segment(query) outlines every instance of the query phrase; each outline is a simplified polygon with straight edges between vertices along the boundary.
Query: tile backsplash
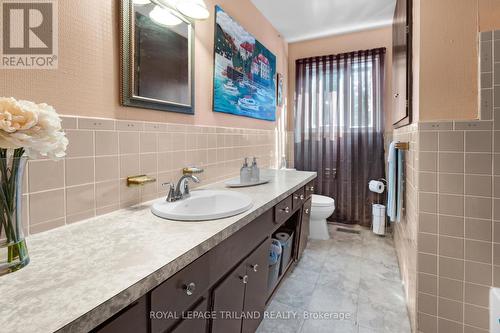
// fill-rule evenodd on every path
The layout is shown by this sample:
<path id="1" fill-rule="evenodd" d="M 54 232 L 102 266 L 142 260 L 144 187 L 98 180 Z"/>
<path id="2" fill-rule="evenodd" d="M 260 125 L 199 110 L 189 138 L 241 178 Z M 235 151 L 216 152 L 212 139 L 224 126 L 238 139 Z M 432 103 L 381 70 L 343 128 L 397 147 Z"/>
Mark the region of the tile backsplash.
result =
<path id="1" fill-rule="evenodd" d="M 63 116 L 63 127 L 70 142 L 66 158 L 58 161 L 40 160 L 29 161 L 25 179 L 23 201 L 25 228 L 26 234 L 33 234 L 109 212 L 166 195 L 166 190 L 162 187 L 163 183 L 176 181 L 181 175 L 182 168 L 186 166 L 200 166 L 206 170 L 200 177 L 203 185 L 239 175 L 243 157 L 257 157 L 261 167 L 276 167 L 276 131 L 188 125 Z M 140 187 L 126 187 L 126 176 L 145 174 L 157 178 L 157 182 Z"/>

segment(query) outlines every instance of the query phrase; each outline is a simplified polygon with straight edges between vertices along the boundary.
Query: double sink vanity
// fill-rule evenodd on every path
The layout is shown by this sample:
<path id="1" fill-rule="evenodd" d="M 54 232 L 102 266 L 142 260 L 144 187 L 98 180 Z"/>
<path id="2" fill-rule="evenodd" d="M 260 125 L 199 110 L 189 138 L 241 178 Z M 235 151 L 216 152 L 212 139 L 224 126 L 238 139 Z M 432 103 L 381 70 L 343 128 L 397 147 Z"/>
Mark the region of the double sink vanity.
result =
<path id="1" fill-rule="evenodd" d="M 263 170 L 271 183 L 259 186 L 227 191 L 222 183 L 213 184 L 192 192 L 189 200 L 172 202 L 181 206 L 173 212 L 163 209 L 159 200 L 151 212 L 152 203 L 139 205 L 28 238 L 33 261 L 23 269 L 0 279 L 0 291 L 3 295 L 0 306 L 0 327 L 10 332 L 112 332 L 127 333 L 255 332 L 262 319 L 262 314 L 280 284 L 300 258 L 307 242 L 313 183 L 316 174 L 311 172 Z M 290 261 L 283 266 L 276 282 L 269 279 L 269 255 L 272 237 L 277 230 L 284 227 L 293 232 Z M 204 215 L 226 212 L 239 205 L 247 211 L 227 218 Z M 197 215 L 191 222 L 167 220 L 158 216 L 178 213 L 178 220 Z M 250 209 L 244 198 L 251 198 Z M 204 216 L 216 219 L 203 220 Z"/>

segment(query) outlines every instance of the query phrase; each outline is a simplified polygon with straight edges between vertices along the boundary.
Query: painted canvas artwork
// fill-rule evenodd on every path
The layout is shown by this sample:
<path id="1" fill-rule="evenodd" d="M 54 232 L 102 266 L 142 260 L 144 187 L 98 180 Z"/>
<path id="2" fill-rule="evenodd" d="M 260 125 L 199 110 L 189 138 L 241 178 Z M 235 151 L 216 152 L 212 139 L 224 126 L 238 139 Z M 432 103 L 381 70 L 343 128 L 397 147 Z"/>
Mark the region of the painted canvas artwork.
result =
<path id="1" fill-rule="evenodd" d="M 215 48 L 214 89 L 214 111 L 227 113 L 271 121 L 276 120 L 276 57 L 218 6 L 216 6 Z"/>

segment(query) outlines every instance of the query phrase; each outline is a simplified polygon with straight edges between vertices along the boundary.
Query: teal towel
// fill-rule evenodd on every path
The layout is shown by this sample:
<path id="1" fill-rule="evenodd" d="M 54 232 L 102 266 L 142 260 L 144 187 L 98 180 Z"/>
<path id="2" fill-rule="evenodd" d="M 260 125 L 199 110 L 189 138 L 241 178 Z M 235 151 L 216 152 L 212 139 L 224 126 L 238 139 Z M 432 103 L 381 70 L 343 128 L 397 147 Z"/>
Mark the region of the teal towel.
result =
<path id="1" fill-rule="evenodd" d="M 397 194 L 397 177 L 396 173 L 398 160 L 397 158 L 398 152 L 395 146 L 396 142 L 394 140 L 390 145 L 388 153 L 388 178 L 387 189 L 388 191 L 387 214 L 391 222 L 395 222 L 397 217 L 397 200 L 396 202 Z"/>
<path id="2" fill-rule="evenodd" d="M 398 150 L 397 153 L 398 164 L 397 171 L 397 189 L 396 193 L 397 199 L 396 216 L 396 220 L 397 222 L 401 222 L 403 202 L 404 196 L 404 152 Z"/>

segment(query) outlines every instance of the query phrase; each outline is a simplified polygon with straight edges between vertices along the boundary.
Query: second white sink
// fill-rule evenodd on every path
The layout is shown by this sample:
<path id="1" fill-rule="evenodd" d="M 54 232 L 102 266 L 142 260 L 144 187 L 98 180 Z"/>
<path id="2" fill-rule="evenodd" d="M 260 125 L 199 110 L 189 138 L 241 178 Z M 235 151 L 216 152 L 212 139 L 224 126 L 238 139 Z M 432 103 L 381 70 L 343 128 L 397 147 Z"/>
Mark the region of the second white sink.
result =
<path id="1" fill-rule="evenodd" d="M 252 199 L 245 194 L 233 191 L 223 190 L 198 190 L 192 191 L 189 198 L 173 202 L 169 202 L 163 201 L 153 204 L 151 210 L 153 214 L 159 217 L 172 220 L 187 221 L 199 221 L 219 219 L 236 215 L 244 212 L 250 209 L 253 205 Z"/>

